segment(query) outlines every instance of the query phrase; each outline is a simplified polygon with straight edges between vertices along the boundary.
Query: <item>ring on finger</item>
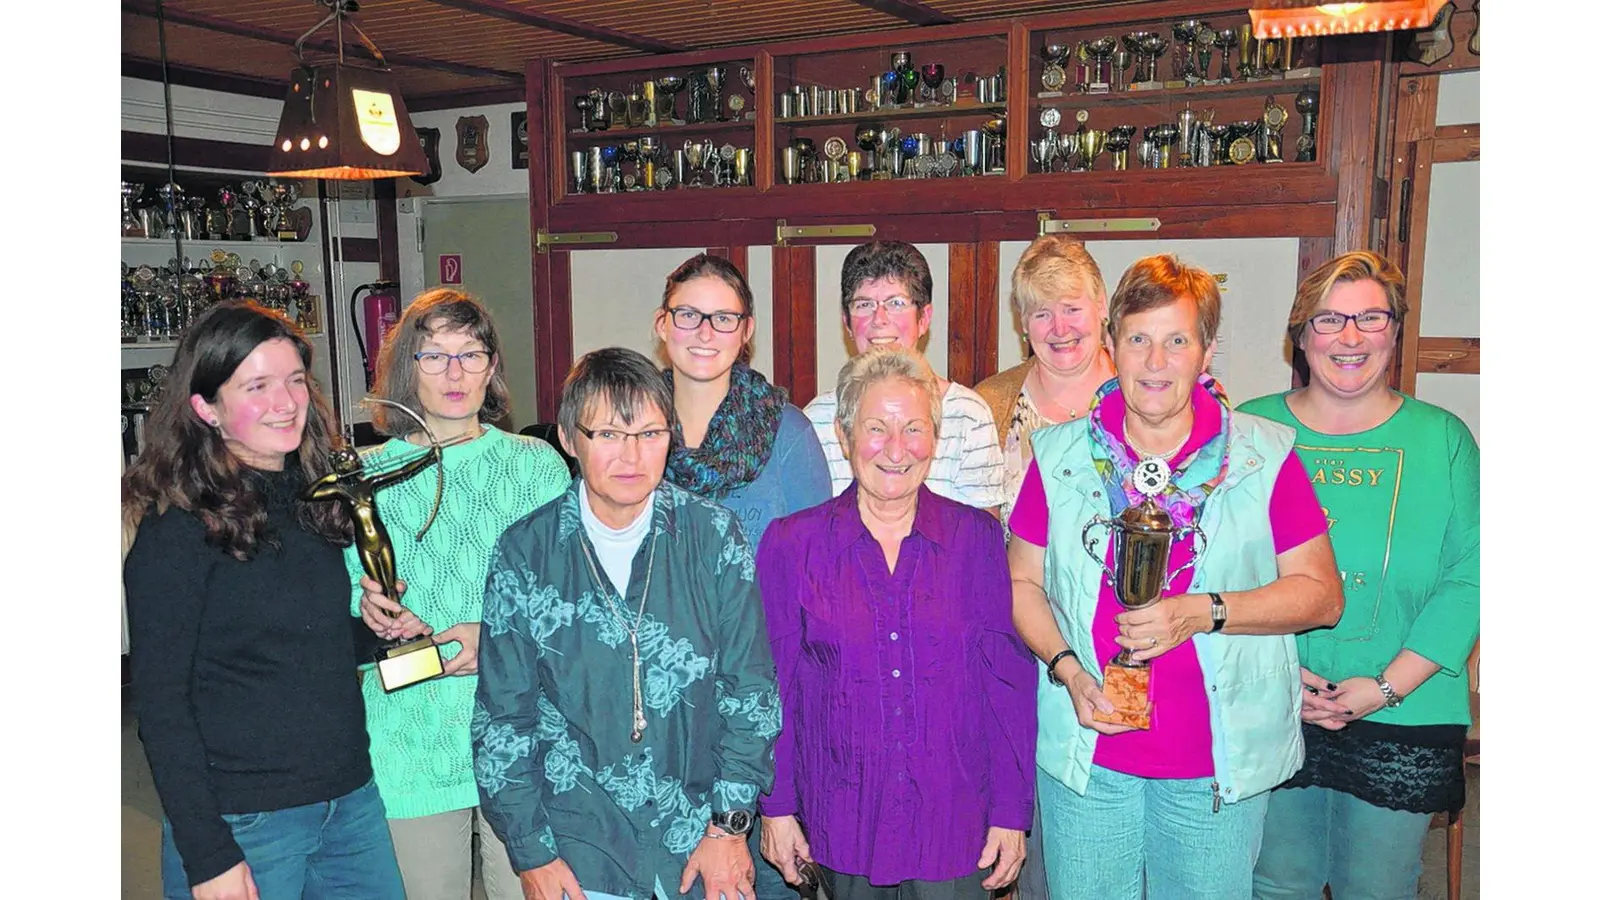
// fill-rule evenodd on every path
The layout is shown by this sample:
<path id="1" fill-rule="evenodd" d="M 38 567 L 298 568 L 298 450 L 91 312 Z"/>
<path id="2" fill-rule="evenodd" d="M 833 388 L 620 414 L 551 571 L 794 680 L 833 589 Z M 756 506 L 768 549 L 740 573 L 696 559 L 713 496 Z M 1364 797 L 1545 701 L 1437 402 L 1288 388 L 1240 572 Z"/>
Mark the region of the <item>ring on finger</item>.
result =
<path id="1" fill-rule="evenodd" d="M 1159 643 L 1159 638 L 1155 636 L 1149 637 L 1149 646 L 1152 648 L 1156 647 Z"/>

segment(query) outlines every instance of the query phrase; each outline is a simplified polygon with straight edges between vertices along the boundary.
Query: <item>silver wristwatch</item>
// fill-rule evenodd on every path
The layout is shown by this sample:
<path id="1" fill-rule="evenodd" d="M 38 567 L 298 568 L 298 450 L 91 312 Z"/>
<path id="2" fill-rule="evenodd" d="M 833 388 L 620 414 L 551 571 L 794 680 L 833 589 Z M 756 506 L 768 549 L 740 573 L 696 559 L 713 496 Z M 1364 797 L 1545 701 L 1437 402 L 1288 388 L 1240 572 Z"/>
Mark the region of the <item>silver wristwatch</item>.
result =
<path id="1" fill-rule="evenodd" d="M 1402 702 L 1404 698 L 1399 695 L 1385 678 L 1381 672 L 1374 677 L 1377 685 L 1385 697 L 1385 708 L 1393 708 L 1399 706 Z"/>

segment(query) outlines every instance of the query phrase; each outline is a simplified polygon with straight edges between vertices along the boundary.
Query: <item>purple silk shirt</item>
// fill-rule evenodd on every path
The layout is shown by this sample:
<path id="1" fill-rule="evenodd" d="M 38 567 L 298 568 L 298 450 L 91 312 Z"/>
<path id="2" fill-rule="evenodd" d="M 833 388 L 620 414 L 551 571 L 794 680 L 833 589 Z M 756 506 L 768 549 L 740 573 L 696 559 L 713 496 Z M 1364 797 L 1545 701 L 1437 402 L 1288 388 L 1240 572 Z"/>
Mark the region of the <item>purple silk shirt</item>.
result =
<path id="1" fill-rule="evenodd" d="M 913 525 L 891 574 L 882 549 L 861 521 L 854 484 L 838 497 L 771 523 L 758 549 L 757 570 L 782 700 L 783 726 L 775 747 L 775 784 L 759 803 L 764 816 L 798 815 L 816 862 L 843 873 L 864 876 L 876 885 L 893 885 L 909 879 L 940 881 L 973 875 L 990 826 L 1026 830 L 1032 823 L 1035 763 L 1037 665 L 1012 625 L 1010 581 L 1001 524 L 983 511 L 920 489 Z"/>

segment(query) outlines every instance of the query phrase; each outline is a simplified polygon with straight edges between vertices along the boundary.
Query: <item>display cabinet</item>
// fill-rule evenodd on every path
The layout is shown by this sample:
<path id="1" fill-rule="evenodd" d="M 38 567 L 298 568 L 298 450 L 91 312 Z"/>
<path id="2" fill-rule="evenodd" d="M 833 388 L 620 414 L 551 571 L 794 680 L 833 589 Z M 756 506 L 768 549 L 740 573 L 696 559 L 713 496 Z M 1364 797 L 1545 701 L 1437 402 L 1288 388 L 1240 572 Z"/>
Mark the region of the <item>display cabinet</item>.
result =
<path id="1" fill-rule="evenodd" d="M 1173 0 L 1167 3 L 1091 7 L 1024 17 L 826 37 L 594 63 L 529 62 L 526 86 L 530 122 L 545 122 L 545 140 L 530 152 L 529 176 L 541 412 L 554 414 L 555 390 L 571 360 L 571 253 L 593 248 L 710 247 L 739 260 L 748 246 L 772 245 L 774 303 L 784 319 L 774 353 L 774 376 L 801 397 L 808 396 L 808 338 L 815 325 L 809 246 L 878 237 L 950 245 L 950 329 L 954 378 L 969 382 L 990 372 L 997 323 L 979 320 L 974 298 L 998 291 L 996 244 L 1064 231 L 1098 239 L 1296 238 L 1306 270 L 1337 252 L 1369 244 L 1379 103 L 1388 61 L 1381 36 L 1259 42 L 1248 39 L 1248 5 L 1234 0 Z M 684 101 L 689 81 L 728 84 L 743 100 L 694 119 Z M 677 117 L 645 101 L 665 81 L 677 89 Z M 591 119 L 599 93 L 611 120 L 602 132 Z M 608 182 L 591 177 L 596 165 L 615 169 Z M 691 163 L 716 156 L 714 176 Z"/>
<path id="2" fill-rule="evenodd" d="M 272 180 L 262 176 L 182 170 L 171 181 L 179 186 L 176 217 L 170 214 L 162 187 L 170 182 L 167 171 L 132 165 L 123 171 L 120 302 L 121 392 L 123 451 L 129 461 L 141 448 L 143 420 L 162 384 L 184 330 L 208 305 L 224 299 L 249 298 L 284 313 L 304 330 L 316 348 L 317 377 L 328 383 L 329 352 L 322 282 L 324 269 L 316 216 L 307 200 L 315 201 L 315 185 Z"/>

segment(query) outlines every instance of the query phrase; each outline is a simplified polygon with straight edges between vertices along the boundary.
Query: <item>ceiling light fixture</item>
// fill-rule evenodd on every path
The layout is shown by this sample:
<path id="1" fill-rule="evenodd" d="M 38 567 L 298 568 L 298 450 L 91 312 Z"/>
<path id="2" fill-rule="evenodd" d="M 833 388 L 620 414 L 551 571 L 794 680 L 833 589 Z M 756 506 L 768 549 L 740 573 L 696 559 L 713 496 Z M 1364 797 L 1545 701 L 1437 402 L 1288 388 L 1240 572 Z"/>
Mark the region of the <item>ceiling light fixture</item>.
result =
<path id="1" fill-rule="evenodd" d="M 1419 29 L 1432 23 L 1449 0 L 1382 0 L 1378 2 L 1319 3 L 1315 0 L 1255 0 L 1249 13 L 1255 36 L 1259 39 L 1269 39 Z"/>
<path id="2" fill-rule="evenodd" d="M 300 65 L 293 71 L 266 173 L 275 177 L 362 180 L 423 174 L 428 170 L 423 148 L 382 54 L 375 44 L 351 21 L 350 26 L 377 61 L 377 68 L 345 64 L 342 29 L 348 18 L 359 10 L 357 0 L 314 0 L 331 11 L 326 17 L 297 40 L 294 46 Z M 336 26 L 337 60 L 313 66 L 305 62 L 304 41 L 331 22 Z"/>

